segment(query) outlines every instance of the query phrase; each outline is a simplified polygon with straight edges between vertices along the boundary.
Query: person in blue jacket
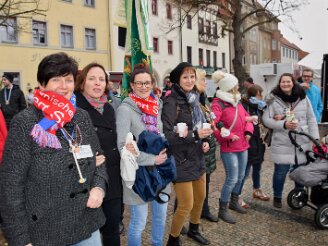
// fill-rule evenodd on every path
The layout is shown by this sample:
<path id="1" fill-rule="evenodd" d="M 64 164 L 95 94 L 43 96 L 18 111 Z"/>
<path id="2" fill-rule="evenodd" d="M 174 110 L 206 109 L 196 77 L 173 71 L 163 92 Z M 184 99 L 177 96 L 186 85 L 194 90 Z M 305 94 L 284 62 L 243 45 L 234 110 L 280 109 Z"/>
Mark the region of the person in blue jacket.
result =
<path id="1" fill-rule="evenodd" d="M 317 86 L 313 84 L 313 70 L 309 69 L 305 69 L 302 71 L 302 75 L 303 83 L 301 83 L 301 85 L 305 90 L 306 94 L 310 101 L 316 118 L 318 124 L 321 120 L 321 118 L 323 107 L 322 100 L 320 90 Z"/>

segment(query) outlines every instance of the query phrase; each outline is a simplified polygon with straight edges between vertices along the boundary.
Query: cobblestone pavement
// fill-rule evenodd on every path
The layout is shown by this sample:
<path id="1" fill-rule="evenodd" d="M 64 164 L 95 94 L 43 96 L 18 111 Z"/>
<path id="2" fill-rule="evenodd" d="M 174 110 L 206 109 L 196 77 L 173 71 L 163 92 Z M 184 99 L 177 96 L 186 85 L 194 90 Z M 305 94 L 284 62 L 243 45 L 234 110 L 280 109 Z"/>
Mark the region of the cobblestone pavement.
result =
<path id="1" fill-rule="evenodd" d="M 230 210 L 237 220 L 235 225 L 228 224 L 220 220 L 218 223 L 212 223 L 202 220 L 201 228 L 205 236 L 211 241 L 211 245 L 239 246 L 244 245 L 255 245 L 278 246 L 282 245 L 286 246 L 313 245 L 319 246 L 328 245 L 328 230 L 317 230 L 314 220 L 315 211 L 308 207 L 298 210 L 293 210 L 289 208 L 286 202 L 286 197 L 289 191 L 293 188 L 293 183 L 288 179 L 284 190 L 283 209 L 277 209 L 272 206 L 272 199 L 268 202 L 260 201 L 252 198 L 252 184 L 249 178 L 245 183 L 243 194 L 244 199 L 251 207 L 246 215 L 238 214 Z M 210 195 L 210 202 L 212 213 L 217 215 L 218 211 L 218 200 L 224 177 L 224 171 L 221 162 L 218 162 L 217 169 L 211 176 Z M 264 191 L 272 196 L 272 179 L 273 165 L 270 159 L 270 152 L 267 151 L 262 169 L 262 187 Z M 166 243 L 172 219 L 174 195 L 169 205 L 165 242 Z M 143 239 L 143 245 L 147 246 L 151 245 L 150 240 L 150 228 L 148 223 Z M 191 240 L 186 236 L 182 236 L 183 245 L 198 245 Z M 124 222 L 126 228 L 129 218 L 128 209 L 126 209 Z M 126 231 L 122 235 L 122 245 L 126 245 Z M 2 240 L 0 235 L 0 246 L 4 245 Z"/>
<path id="2" fill-rule="evenodd" d="M 242 195 L 244 199 L 251 207 L 246 215 L 239 214 L 230 210 L 237 220 L 235 225 L 228 224 L 220 220 L 218 223 L 212 223 L 202 219 L 202 230 L 205 236 L 211 241 L 211 245 L 239 246 L 246 245 L 287 246 L 324 245 L 328 245 L 328 230 L 317 230 L 314 220 L 315 211 L 308 207 L 305 207 L 300 210 L 292 210 L 287 204 L 286 197 L 293 188 L 293 182 L 288 178 L 284 191 L 283 208 L 279 209 L 274 208 L 272 204 L 272 198 L 267 202 L 262 201 L 252 198 L 252 183 L 250 177 L 245 183 L 244 190 Z M 213 214 L 217 215 L 218 211 L 218 201 L 224 178 L 223 164 L 219 161 L 215 172 L 211 175 L 210 194 L 210 200 L 211 210 Z M 270 159 L 270 151 L 267 151 L 262 169 L 261 184 L 264 191 L 272 197 L 272 182 L 273 164 Z M 171 224 L 174 196 L 169 205 L 165 242 L 166 243 Z M 148 223 L 143 239 L 143 245 L 151 245 L 150 240 L 150 228 Z M 186 236 L 182 236 L 183 245 L 199 245 Z M 126 245 L 126 230 L 122 238 L 123 245 Z M 128 222 L 128 213 L 126 210 L 125 222 Z"/>

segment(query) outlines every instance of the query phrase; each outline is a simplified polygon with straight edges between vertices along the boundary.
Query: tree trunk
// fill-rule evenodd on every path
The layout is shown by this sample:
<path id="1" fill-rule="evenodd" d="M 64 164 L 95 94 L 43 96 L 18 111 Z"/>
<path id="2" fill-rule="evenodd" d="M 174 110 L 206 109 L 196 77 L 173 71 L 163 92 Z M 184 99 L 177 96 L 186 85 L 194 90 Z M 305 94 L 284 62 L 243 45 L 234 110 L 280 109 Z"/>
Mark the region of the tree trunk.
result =
<path id="1" fill-rule="evenodd" d="M 234 37 L 233 43 L 234 45 L 234 58 L 232 61 L 235 74 L 236 77 L 238 78 L 239 82 L 240 89 L 243 89 L 243 83 L 246 77 L 245 70 L 242 63 L 243 58 L 244 54 L 244 50 L 242 46 L 242 37 L 243 39 L 242 32 L 241 11 L 242 7 L 241 4 L 241 0 L 236 0 L 235 3 L 235 11 L 233 17 L 232 26 Z"/>

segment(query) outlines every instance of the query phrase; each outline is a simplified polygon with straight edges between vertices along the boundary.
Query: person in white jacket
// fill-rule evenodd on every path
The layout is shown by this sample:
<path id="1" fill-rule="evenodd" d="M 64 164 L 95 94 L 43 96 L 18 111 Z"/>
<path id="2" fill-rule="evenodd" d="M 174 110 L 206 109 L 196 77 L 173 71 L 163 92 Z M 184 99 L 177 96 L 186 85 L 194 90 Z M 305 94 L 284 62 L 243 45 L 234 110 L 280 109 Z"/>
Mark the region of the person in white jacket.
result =
<path id="1" fill-rule="evenodd" d="M 310 133 L 315 139 L 319 139 L 319 132 L 315 116 L 310 102 L 301 86 L 294 81 L 293 74 L 285 73 L 280 76 L 278 84 L 267 98 L 267 108 L 264 113 L 262 119 L 265 126 L 269 128 L 273 129 L 271 147 L 272 160 L 275 164 L 273 178 L 273 188 L 274 198 L 273 205 L 278 208 L 282 208 L 282 204 L 281 200 L 286 176 L 292 166 L 296 164 L 302 164 L 306 162 L 306 156 L 297 149 L 295 147 L 291 142 L 288 135 L 289 130 L 295 130 Z M 302 147 L 304 151 L 311 149 L 311 144 L 309 139 L 304 136 L 299 136 L 296 140 Z"/>

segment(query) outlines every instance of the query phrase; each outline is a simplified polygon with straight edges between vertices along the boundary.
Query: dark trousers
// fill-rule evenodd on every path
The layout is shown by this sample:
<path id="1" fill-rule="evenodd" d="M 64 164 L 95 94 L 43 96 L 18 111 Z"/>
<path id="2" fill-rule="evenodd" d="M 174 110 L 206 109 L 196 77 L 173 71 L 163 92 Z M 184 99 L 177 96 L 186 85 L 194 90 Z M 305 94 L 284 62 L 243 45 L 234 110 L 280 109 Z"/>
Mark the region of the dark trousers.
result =
<path id="1" fill-rule="evenodd" d="M 210 181 L 210 175 L 212 174 L 206 174 L 206 196 L 203 204 L 202 213 L 203 215 L 207 215 L 210 212 L 208 200 L 209 189 Z"/>
<path id="2" fill-rule="evenodd" d="M 106 222 L 104 226 L 101 229 L 103 241 L 103 246 L 121 246 L 120 241 L 119 224 L 121 220 L 121 200 L 122 199 L 118 198 L 117 199 L 109 200 L 105 200 L 102 205 L 103 210 L 106 217 Z"/>

